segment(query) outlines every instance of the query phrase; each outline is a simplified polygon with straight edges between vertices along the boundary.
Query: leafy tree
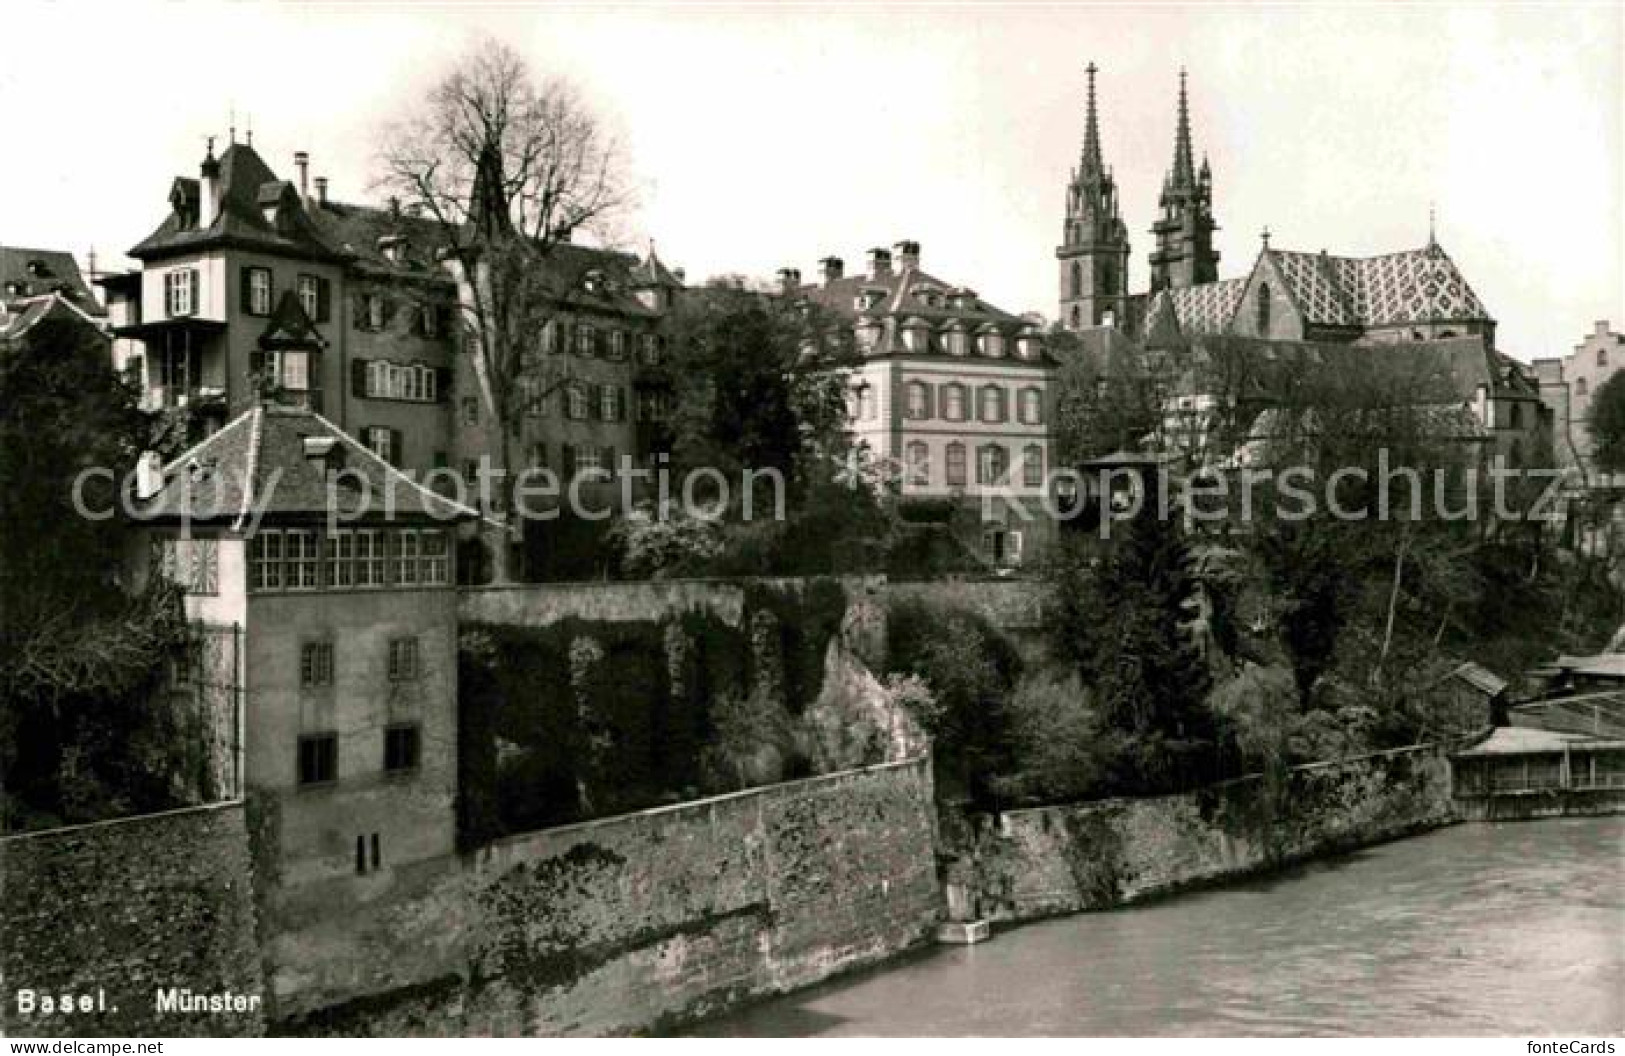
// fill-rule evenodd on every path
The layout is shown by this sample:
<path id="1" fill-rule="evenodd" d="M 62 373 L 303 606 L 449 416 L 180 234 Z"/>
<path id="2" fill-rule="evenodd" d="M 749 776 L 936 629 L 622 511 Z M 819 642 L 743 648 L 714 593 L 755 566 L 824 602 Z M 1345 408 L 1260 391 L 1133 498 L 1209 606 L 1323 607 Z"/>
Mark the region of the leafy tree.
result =
<path id="1" fill-rule="evenodd" d="M 1187 603 L 1197 591 L 1190 554 L 1177 521 L 1159 516 L 1152 503 L 1144 506 L 1094 566 L 1076 558 L 1062 565 L 1056 603 L 1048 616 L 1053 646 L 1095 693 L 1105 726 L 1125 737 L 1125 755 L 1119 769 L 1120 790 L 1145 794 L 1195 787 L 1215 777 L 1217 764 L 1217 731 L 1204 701 L 1210 680 L 1207 664 L 1183 629 Z"/>
<path id="2" fill-rule="evenodd" d="M 1587 422 L 1592 441 L 1595 463 L 1600 470 L 1610 473 L 1625 473 L 1625 372 L 1617 372 L 1594 392 Z"/>
<path id="3" fill-rule="evenodd" d="M 514 423 L 529 403 L 571 383 L 566 357 L 540 355 L 562 307 L 556 274 L 549 266 L 558 247 L 582 231 L 601 230 L 620 214 L 629 201 L 620 149 L 569 83 L 559 78 L 536 79 L 515 50 L 488 38 L 464 56 L 412 110 L 384 130 L 379 184 L 435 224 L 447 260 L 460 284 L 459 301 L 486 423 L 486 449 L 496 472 L 504 474 L 517 465 Z M 500 533 L 491 538 L 495 578 L 510 579 L 510 544 Z M 505 519 L 512 499 L 507 488 L 495 488 L 493 515 Z"/>
<path id="4" fill-rule="evenodd" d="M 171 806 L 160 725 L 149 696 L 166 663 L 176 655 L 185 631 L 176 596 L 161 588 L 133 601 L 119 587 L 126 528 L 116 514 L 118 489 L 147 439 L 150 422 L 137 408 L 135 391 L 112 371 L 105 339 L 77 320 L 47 317 L 11 344 L 0 348 L 0 533 L 0 793 L 0 829 L 26 823 L 30 815 L 70 821 L 95 820 L 127 809 Z M 75 507 L 75 482 L 87 469 L 95 472 L 81 492 L 82 510 Z"/>

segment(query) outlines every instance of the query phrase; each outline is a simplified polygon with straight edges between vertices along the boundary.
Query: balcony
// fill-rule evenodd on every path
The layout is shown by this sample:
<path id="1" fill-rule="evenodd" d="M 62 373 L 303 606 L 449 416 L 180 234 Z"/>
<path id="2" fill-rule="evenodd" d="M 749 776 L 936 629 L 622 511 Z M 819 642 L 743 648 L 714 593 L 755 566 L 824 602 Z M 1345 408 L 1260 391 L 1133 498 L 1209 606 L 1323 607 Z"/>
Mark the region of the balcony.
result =
<path id="1" fill-rule="evenodd" d="M 142 410 L 149 411 L 173 408 L 199 408 L 225 403 L 225 389 L 215 386 L 188 386 L 158 385 L 149 387 L 140 405 Z"/>

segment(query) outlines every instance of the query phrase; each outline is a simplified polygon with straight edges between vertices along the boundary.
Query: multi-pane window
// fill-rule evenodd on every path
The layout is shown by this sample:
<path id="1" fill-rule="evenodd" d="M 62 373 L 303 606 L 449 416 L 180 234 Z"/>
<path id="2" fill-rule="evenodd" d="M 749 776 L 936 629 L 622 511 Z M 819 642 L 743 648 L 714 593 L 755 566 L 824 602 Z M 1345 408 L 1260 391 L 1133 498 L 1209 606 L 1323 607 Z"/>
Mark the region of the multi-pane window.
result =
<path id="1" fill-rule="evenodd" d="M 422 364 L 400 364 L 384 360 L 374 360 L 366 364 L 366 393 L 367 397 L 407 400 L 418 402 L 435 402 L 438 398 L 438 376 L 435 368 Z"/>
<path id="2" fill-rule="evenodd" d="M 422 305 L 419 309 L 419 331 L 422 336 L 431 338 L 439 336 L 440 330 L 440 312 L 438 307 L 434 305 Z"/>
<path id="3" fill-rule="evenodd" d="M 1005 394 L 1003 388 L 991 385 L 983 387 L 979 392 L 979 419 L 984 422 L 1004 422 L 1007 417 L 1005 409 Z"/>
<path id="4" fill-rule="evenodd" d="M 944 417 L 951 421 L 966 421 L 967 417 L 966 389 L 958 383 L 951 383 L 943 388 Z"/>
<path id="5" fill-rule="evenodd" d="M 419 766 L 420 746 L 420 730 L 417 724 L 399 724 L 386 727 L 384 739 L 384 771 L 389 772 L 401 772 L 415 770 Z"/>
<path id="6" fill-rule="evenodd" d="M 330 535 L 326 540 L 327 574 L 327 586 L 338 589 L 348 588 L 355 585 L 354 555 L 355 551 L 355 537 L 353 532 L 346 530 L 339 530 Z"/>
<path id="7" fill-rule="evenodd" d="M 1040 390 L 1033 388 L 1023 389 L 1020 395 L 1019 411 L 1021 423 L 1033 425 L 1042 423 L 1042 399 Z"/>
<path id="8" fill-rule="evenodd" d="M 319 539 L 318 533 L 313 530 L 300 529 L 283 532 L 283 540 L 285 569 L 282 577 L 284 590 L 312 590 L 321 586 Z"/>
<path id="9" fill-rule="evenodd" d="M 1001 445 L 984 445 L 978 449 L 977 472 L 977 484 L 994 484 L 1003 482 L 1008 466 L 1006 450 Z"/>
<path id="10" fill-rule="evenodd" d="M 608 355 L 613 360 L 621 360 L 625 358 L 628 335 L 622 330 L 611 330 L 609 334 L 609 344 Z"/>
<path id="11" fill-rule="evenodd" d="M 308 392 L 311 387 L 311 368 L 310 353 L 303 351 L 268 352 L 265 362 L 264 370 L 269 379 L 282 388 L 294 392 Z"/>
<path id="12" fill-rule="evenodd" d="M 1033 444 L 1025 447 L 1023 454 L 1023 482 L 1025 486 L 1032 487 L 1042 486 L 1043 480 L 1043 450 L 1041 445 Z"/>
<path id="13" fill-rule="evenodd" d="M 391 639 L 388 644 L 388 679 L 393 682 L 417 680 L 419 673 L 418 640 L 414 637 Z"/>
<path id="14" fill-rule="evenodd" d="M 269 591 L 283 589 L 283 542 L 281 534 L 275 531 L 262 531 L 251 538 L 249 544 L 250 568 L 250 588 L 256 590 Z"/>
<path id="15" fill-rule="evenodd" d="M 925 383 L 918 381 L 912 381 L 907 384 L 906 397 L 906 417 L 910 419 L 919 420 L 930 418 L 930 389 Z"/>
<path id="16" fill-rule="evenodd" d="M 363 296 L 363 307 L 364 325 L 367 330 L 374 331 L 383 331 L 385 324 L 385 304 L 383 296 L 377 293 L 368 293 Z"/>
<path id="17" fill-rule="evenodd" d="M 270 269 L 261 267 L 251 267 L 246 269 L 246 302 L 243 309 L 249 314 L 259 316 L 268 316 L 272 309 L 272 273 Z"/>
<path id="18" fill-rule="evenodd" d="M 388 537 L 391 541 L 393 572 L 393 583 L 405 586 L 414 585 L 418 582 L 419 574 L 420 541 L 417 532 L 392 532 Z"/>
<path id="19" fill-rule="evenodd" d="M 249 542 L 249 587 L 258 592 L 286 590 L 341 589 L 392 586 L 408 587 L 449 584 L 451 576 L 450 548 L 446 533 L 438 529 L 338 529 L 324 536 L 315 529 L 272 529 L 259 532 Z"/>
<path id="20" fill-rule="evenodd" d="M 363 441 L 366 447 L 380 459 L 394 465 L 400 453 L 396 446 L 396 435 L 395 430 L 382 426 L 367 426 L 363 432 Z"/>
<path id="21" fill-rule="evenodd" d="M 302 642 L 300 658 L 300 683 L 302 687 L 313 687 L 328 686 L 333 683 L 334 657 L 333 642 Z"/>
<path id="22" fill-rule="evenodd" d="M 579 445 L 574 450 L 574 472 L 570 475 L 585 477 L 588 481 L 604 478 L 604 450 L 595 444 L 588 443 Z"/>
<path id="23" fill-rule="evenodd" d="M 906 450 L 906 460 L 907 484 L 922 486 L 930 484 L 929 446 L 920 440 L 908 443 Z"/>
<path id="24" fill-rule="evenodd" d="M 477 397 L 469 396 L 462 399 L 461 410 L 462 424 L 471 426 L 479 424 L 480 417 Z"/>
<path id="25" fill-rule="evenodd" d="M 595 354 L 596 350 L 595 344 L 596 338 L 595 329 L 589 324 L 583 323 L 577 325 L 575 332 L 575 344 L 574 351 L 579 355 L 589 356 Z"/>
<path id="26" fill-rule="evenodd" d="M 966 482 L 966 449 L 964 445 L 956 441 L 947 445 L 945 452 L 945 482 L 950 486 L 963 486 Z"/>
<path id="27" fill-rule="evenodd" d="M 318 278 L 314 276 L 301 274 L 297 277 L 296 286 L 296 291 L 299 302 L 306 315 L 313 320 L 317 320 L 320 309 L 320 290 Z"/>
<path id="28" fill-rule="evenodd" d="M 531 376 L 520 378 L 520 389 L 523 400 L 525 414 L 532 417 L 545 417 L 547 413 L 547 400 L 548 392 L 546 383 L 542 378 Z"/>
<path id="29" fill-rule="evenodd" d="M 656 335 L 650 334 L 641 334 L 639 340 L 640 356 L 646 364 L 652 365 L 658 358 L 658 348 Z"/>
<path id="30" fill-rule="evenodd" d="M 299 784 L 304 785 L 328 783 L 337 780 L 338 768 L 337 736 L 334 732 L 300 736 L 298 743 L 298 758 Z"/>
<path id="31" fill-rule="evenodd" d="M 621 420 L 621 391 L 619 387 L 612 385 L 602 385 L 599 391 L 600 419 L 607 422 L 613 422 Z"/>
<path id="32" fill-rule="evenodd" d="M 169 271 L 164 276 L 164 286 L 166 315 L 173 317 L 194 315 L 198 308 L 199 272 L 195 269 L 183 268 Z"/>
<path id="33" fill-rule="evenodd" d="M 566 416 L 573 420 L 586 420 L 589 416 L 589 407 L 588 394 L 584 386 L 577 384 L 572 384 L 566 390 Z"/>

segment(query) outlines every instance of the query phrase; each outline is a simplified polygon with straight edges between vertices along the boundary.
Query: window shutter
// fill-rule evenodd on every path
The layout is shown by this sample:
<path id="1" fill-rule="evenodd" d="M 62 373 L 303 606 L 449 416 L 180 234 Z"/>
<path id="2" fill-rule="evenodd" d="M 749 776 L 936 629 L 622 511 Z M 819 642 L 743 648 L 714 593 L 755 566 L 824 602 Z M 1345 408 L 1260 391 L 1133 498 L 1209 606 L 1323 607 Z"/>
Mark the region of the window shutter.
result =
<path id="1" fill-rule="evenodd" d="M 614 446 L 606 446 L 602 451 L 603 467 L 610 480 L 615 480 L 617 470 L 616 461 L 616 452 Z"/>
<path id="2" fill-rule="evenodd" d="M 602 386 L 597 384 L 593 384 L 588 387 L 587 414 L 588 420 L 602 420 L 601 412 Z"/>
<path id="3" fill-rule="evenodd" d="M 391 465 L 399 467 L 405 463 L 404 454 L 404 439 L 403 434 L 399 429 L 388 429 L 390 437 Z M 397 533 L 388 533 L 394 535 Z"/>
<path id="4" fill-rule="evenodd" d="M 256 376 L 262 373 L 265 368 L 265 353 L 257 349 L 249 351 L 249 375 Z"/>
<path id="5" fill-rule="evenodd" d="M 381 312 L 382 328 L 386 330 L 391 326 L 396 306 L 392 298 L 382 294 L 378 294 L 381 305 Z"/>
<path id="6" fill-rule="evenodd" d="M 190 300 L 191 310 L 190 314 L 195 315 L 199 314 L 200 309 L 199 296 L 199 272 L 194 269 L 186 272 L 190 290 Z"/>
<path id="7" fill-rule="evenodd" d="M 357 292 L 352 295 L 350 299 L 352 328 L 359 330 L 366 328 L 366 297 L 363 293 Z"/>
<path id="8" fill-rule="evenodd" d="M 329 322 L 331 318 L 331 284 L 329 280 L 324 278 L 317 278 L 317 305 L 316 322 L 321 323 Z"/>
<path id="9" fill-rule="evenodd" d="M 929 383 L 923 383 L 925 391 L 925 398 L 923 402 L 923 418 L 928 419 L 933 417 L 932 409 L 936 402 L 938 387 Z"/>
<path id="10" fill-rule="evenodd" d="M 561 454 L 560 461 L 561 476 L 567 482 L 574 477 L 576 462 L 575 446 L 564 442 L 560 447 Z"/>
<path id="11" fill-rule="evenodd" d="M 360 356 L 351 360 L 351 381 L 352 395 L 359 397 L 367 397 L 367 375 L 368 361 Z"/>
<path id="12" fill-rule="evenodd" d="M 453 372 L 450 367 L 435 367 L 437 402 L 450 402 L 453 385 Z"/>
<path id="13" fill-rule="evenodd" d="M 247 265 L 240 267 L 240 310 L 246 314 L 252 314 L 252 279 L 253 269 Z"/>

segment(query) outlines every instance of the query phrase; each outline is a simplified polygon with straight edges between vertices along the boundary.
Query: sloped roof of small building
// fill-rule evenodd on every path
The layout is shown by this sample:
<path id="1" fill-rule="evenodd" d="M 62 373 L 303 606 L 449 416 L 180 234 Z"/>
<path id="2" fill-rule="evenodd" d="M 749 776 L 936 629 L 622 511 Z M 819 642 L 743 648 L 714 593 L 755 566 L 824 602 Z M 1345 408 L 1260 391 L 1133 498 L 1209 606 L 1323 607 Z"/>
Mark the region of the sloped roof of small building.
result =
<path id="1" fill-rule="evenodd" d="M 451 522 L 478 517 L 477 511 L 432 492 L 381 459 L 320 414 L 300 408 L 260 402 L 162 468 L 162 484 L 153 494 L 135 503 L 136 520 L 164 523 L 186 520 L 197 523 L 227 524 L 239 532 L 254 527 L 256 518 L 269 523 L 323 519 L 334 504 L 340 515 L 365 509 L 371 522 Z M 337 457 L 319 457 L 307 448 L 307 440 L 330 445 Z"/>
<path id="2" fill-rule="evenodd" d="M 0 304 L 59 294 L 87 315 L 102 316 L 105 311 L 87 284 L 72 253 L 58 250 L 0 245 Z"/>
<path id="3" fill-rule="evenodd" d="M 1578 734 L 1523 727 L 1509 726 L 1496 728 L 1484 740 L 1455 754 L 1459 757 L 1475 757 L 1530 754 L 1560 753 L 1567 749 L 1582 745 L 1589 747 L 1610 746 L 1625 747 L 1625 742 L 1609 741 Z"/>

